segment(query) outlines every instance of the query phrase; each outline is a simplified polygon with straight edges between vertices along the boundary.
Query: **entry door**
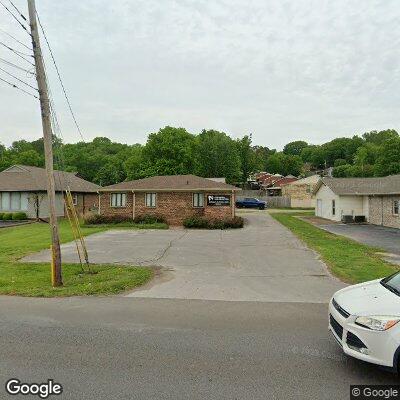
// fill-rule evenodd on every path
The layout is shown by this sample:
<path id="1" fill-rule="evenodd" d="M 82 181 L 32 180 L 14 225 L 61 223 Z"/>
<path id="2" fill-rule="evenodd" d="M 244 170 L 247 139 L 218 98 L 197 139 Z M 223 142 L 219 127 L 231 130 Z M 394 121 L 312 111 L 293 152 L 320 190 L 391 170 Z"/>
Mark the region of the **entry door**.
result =
<path id="1" fill-rule="evenodd" d="M 317 199 L 317 206 L 316 215 L 320 217 L 322 217 L 322 199 Z"/>

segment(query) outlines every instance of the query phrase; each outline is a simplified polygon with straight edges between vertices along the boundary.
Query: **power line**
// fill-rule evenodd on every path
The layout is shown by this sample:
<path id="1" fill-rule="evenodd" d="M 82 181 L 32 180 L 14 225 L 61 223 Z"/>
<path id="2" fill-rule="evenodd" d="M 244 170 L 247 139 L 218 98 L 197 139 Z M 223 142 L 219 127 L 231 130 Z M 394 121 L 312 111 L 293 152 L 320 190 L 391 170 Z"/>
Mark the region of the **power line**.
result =
<path id="1" fill-rule="evenodd" d="M 31 35 L 27 28 L 14 14 L 4 3 L 0 0 L 0 3 L 6 10 L 17 22 L 27 33 L 31 36 Z"/>
<path id="2" fill-rule="evenodd" d="M 36 10 L 36 12 L 39 24 L 46 42 L 48 48 L 54 65 L 57 73 L 58 77 L 60 83 L 66 100 L 72 117 L 75 125 L 83 141 L 85 141 L 81 130 L 74 113 L 68 96 L 64 85 L 53 53 L 48 40 L 42 24 L 39 16 L 37 12 Z"/>
<path id="3" fill-rule="evenodd" d="M 0 77 L 0 81 L 2 81 L 9 85 L 10 86 L 23 92 L 37 99 L 40 99 L 37 96 L 29 92 L 24 89 L 23 89 L 12 83 Z"/>
<path id="4" fill-rule="evenodd" d="M 17 69 L 25 72 L 31 75 L 35 75 L 35 73 L 19 66 L 11 62 L 0 57 L 0 62 L 2 62 L 7 65 L 11 66 Z"/>
<path id="5" fill-rule="evenodd" d="M 0 71 L 2 71 L 18 81 L 35 90 L 38 91 L 38 89 L 37 88 L 33 86 L 28 83 L 27 83 L 14 75 L 0 67 Z"/>
<path id="6" fill-rule="evenodd" d="M 4 30 L 0 28 L 0 32 L 6 35 L 14 40 L 29 50 L 33 50 L 31 48 L 13 36 Z"/>
<path id="7" fill-rule="evenodd" d="M 36 65 L 24 57 L 29 57 L 32 55 L 28 55 L 24 53 L 22 53 L 10 47 L 4 43 L 0 41 L 0 45 L 1 45 L 11 51 L 19 57 L 33 66 L 35 66 Z"/>
<path id="8" fill-rule="evenodd" d="M 9 1 L 12 6 L 23 19 L 27 22 L 28 22 L 27 19 L 22 13 L 15 5 L 11 0 L 9 0 Z"/>

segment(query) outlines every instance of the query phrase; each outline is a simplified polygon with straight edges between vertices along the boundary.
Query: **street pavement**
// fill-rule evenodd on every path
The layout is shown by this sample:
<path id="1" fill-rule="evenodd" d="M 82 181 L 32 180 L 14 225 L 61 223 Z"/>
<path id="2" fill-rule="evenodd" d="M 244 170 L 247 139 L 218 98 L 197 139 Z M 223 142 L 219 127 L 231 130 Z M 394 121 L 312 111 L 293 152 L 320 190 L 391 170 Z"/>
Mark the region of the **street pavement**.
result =
<path id="1" fill-rule="evenodd" d="M 341 282 L 331 276 L 327 268 L 318 258 L 317 254 L 309 249 L 288 230 L 263 211 L 244 213 L 246 224 L 244 229 L 222 231 L 173 229 L 167 230 L 114 230 L 89 236 L 86 240 L 91 262 L 98 263 L 112 263 L 149 266 L 158 268 L 159 273 L 149 285 L 139 288 L 127 296 L 136 297 L 195 299 L 237 301 L 292 302 L 327 302 L 333 293 L 344 286 Z M 62 254 L 64 262 L 78 262 L 74 243 L 62 245 Z M 49 261 L 49 252 L 46 250 L 23 259 L 29 262 Z"/>
<path id="2" fill-rule="evenodd" d="M 0 297 L 0 399 L 20 398 L 5 394 L 4 383 L 13 376 L 24 382 L 41 382 L 51 378 L 63 385 L 64 393 L 52 399 L 118 400 L 123 399 L 219 399 L 283 399 L 314 399 L 318 400 L 349 399 L 349 384 L 380 384 L 399 383 L 398 378 L 375 367 L 344 356 L 336 343 L 327 330 L 327 304 L 205 301 L 201 300 L 147 299 L 115 297 L 48 299 L 34 299 L 10 297 Z"/>

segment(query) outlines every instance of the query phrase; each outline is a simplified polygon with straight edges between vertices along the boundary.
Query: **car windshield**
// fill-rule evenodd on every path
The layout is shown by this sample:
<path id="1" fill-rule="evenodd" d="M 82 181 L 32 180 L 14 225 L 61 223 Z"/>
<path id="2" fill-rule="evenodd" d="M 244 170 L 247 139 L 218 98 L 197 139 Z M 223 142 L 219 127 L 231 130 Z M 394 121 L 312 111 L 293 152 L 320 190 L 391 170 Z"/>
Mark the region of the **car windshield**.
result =
<path id="1" fill-rule="evenodd" d="M 386 288 L 391 291 L 400 296 L 400 274 L 399 272 L 386 278 L 381 281 L 381 284 Z"/>
<path id="2" fill-rule="evenodd" d="M 245 201 L 258 201 L 258 199 L 254 198 L 245 198 Z"/>

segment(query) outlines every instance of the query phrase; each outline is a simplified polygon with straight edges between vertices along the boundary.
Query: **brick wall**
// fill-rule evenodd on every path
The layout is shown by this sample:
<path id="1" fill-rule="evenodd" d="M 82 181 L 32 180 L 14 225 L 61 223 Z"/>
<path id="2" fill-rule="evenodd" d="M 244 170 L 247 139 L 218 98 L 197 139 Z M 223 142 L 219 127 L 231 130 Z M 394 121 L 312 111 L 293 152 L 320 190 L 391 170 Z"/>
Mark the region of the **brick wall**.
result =
<path id="1" fill-rule="evenodd" d="M 130 192 L 126 192 L 126 207 L 111 207 L 111 193 L 105 192 L 100 195 L 99 205 L 100 215 L 106 215 L 110 216 L 115 215 L 119 215 L 130 218 L 132 217 L 133 213 L 132 207 L 133 203 L 133 194 Z"/>
<path id="2" fill-rule="evenodd" d="M 204 215 L 204 208 L 197 208 L 193 207 L 192 193 L 188 192 L 177 192 L 173 193 L 169 192 L 158 192 L 156 195 L 156 207 L 154 208 L 146 207 L 145 202 L 145 193 L 140 192 L 136 193 L 135 206 L 135 216 L 144 214 L 157 215 L 161 216 L 166 219 L 167 223 L 171 225 L 181 225 L 186 218 L 196 215 L 200 216 Z"/>
<path id="3" fill-rule="evenodd" d="M 315 207 L 315 199 L 312 198 L 312 191 L 316 185 L 308 184 L 303 185 L 284 185 L 282 188 L 282 196 L 289 196 L 291 200 L 291 207 Z"/>
<path id="4" fill-rule="evenodd" d="M 400 217 L 396 215 L 393 215 L 393 200 L 400 200 L 400 195 L 396 196 L 369 196 L 369 221 L 371 224 L 387 226 L 387 227 L 400 228 Z"/>
<path id="5" fill-rule="evenodd" d="M 197 208 L 193 207 L 193 192 L 157 192 L 156 199 L 156 207 L 152 208 L 145 205 L 145 192 L 136 192 L 134 201 L 135 207 L 134 215 L 136 216 L 145 214 L 161 216 L 166 219 L 167 223 L 171 225 L 181 225 L 186 218 L 197 215 L 220 219 L 232 217 L 234 213 L 234 208 L 232 208 L 232 202 L 234 202 L 234 198 L 231 198 L 231 206 L 207 206 L 206 199 L 207 193 L 205 193 L 204 208 Z M 100 208 L 101 215 L 120 215 L 132 217 L 133 213 L 133 194 L 127 191 L 127 206 L 123 208 L 114 208 L 110 207 L 110 193 L 105 193 L 101 195 Z M 231 192 L 219 193 L 217 193 L 232 196 Z"/>

